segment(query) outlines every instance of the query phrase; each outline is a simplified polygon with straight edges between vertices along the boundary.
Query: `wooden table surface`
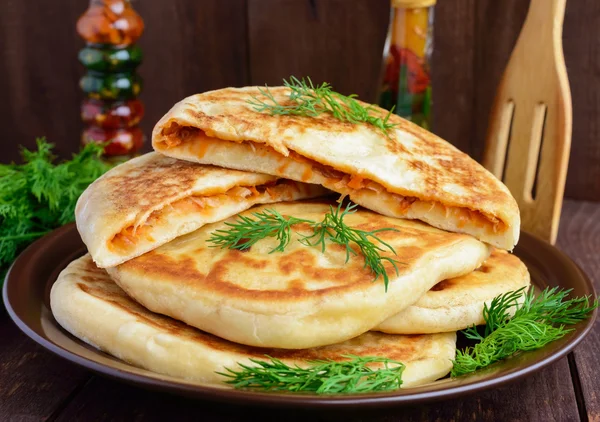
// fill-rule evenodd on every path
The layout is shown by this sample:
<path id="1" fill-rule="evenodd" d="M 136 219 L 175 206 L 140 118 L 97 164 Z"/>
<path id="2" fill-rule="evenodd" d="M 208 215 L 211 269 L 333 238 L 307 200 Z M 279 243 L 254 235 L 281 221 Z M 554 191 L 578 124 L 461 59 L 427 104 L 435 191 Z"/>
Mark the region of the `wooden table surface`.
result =
<path id="1" fill-rule="evenodd" d="M 600 363 L 600 325 L 596 324 L 590 335 L 567 357 L 525 380 L 497 389 L 466 397 L 420 406 L 365 410 L 316 412 L 309 409 L 275 409 L 229 405 L 189 399 L 141 389 L 97 376 L 46 351 L 20 332 L 5 312 L 0 312 L 0 421 L 94 421 L 98 420 L 153 421 L 173 420 L 232 421 L 252 420 L 319 421 L 340 420 L 351 421 L 448 420 L 487 420 L 569 421 L 578 420 L 600 421 L 600 378 L 597 374 Z M 571 256 L 600 288 L 600 203 L 565 201 L 557 246 Z"/>

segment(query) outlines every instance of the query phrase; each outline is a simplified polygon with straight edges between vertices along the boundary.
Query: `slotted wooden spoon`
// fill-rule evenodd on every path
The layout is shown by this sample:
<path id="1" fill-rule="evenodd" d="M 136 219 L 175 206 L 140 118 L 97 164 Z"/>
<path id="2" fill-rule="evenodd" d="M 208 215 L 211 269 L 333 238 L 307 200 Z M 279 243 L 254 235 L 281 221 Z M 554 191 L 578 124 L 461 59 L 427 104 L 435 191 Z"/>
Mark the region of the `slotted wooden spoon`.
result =
<path id="1" fill-rule="evenodd" d="M 531 0 L 526 19 L 501 81 L 492 110 L 483 161 L 484 166 L 506 184 L 517 201 L 521 212 L 522 228 L 539 236 L 552 243 L 556 240 L 565 184 L 571 139 L 572 121 L 571 97 L 562 48 L 562 29 L 566 0 Z"/>

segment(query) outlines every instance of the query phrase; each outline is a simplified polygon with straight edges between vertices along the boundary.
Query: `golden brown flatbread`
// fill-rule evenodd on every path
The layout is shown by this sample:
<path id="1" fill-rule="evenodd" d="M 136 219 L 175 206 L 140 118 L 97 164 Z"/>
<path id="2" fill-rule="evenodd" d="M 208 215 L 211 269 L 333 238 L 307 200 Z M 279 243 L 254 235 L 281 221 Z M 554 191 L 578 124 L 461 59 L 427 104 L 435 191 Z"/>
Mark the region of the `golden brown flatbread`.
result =
<path id="1" fill-rule="evenodd" d="M 437 284 L 414 304 L 398 314 L 388 319 L 378 326 L 376 330 L 388 333 L 403 334 L 415 334 L 449 332 L 455 332 L 471 326 L 484 324 L 483 311 L 485 304 L 489 304 L 496 297 L 505 293 L 518 290 L 530 285 L 530 276 L 526 266 L 518 257 L 501 250 L 495 249 L 481 267 L 468 274 L 455 278 L 444 280 Z"/>
<path id="2" fill-rule="evenodd" d="M 376 282 L 370 268 L 365 268 L 364 259 L 355 245 L 350 244 L 358 254 L 347 261 L 345 247 L 328 242 L 324 253 L 319 246 L 308 247 L 298 241 L 301 235 L 310 235 L 314 231 L 306 224 L 295 225 L 291 235 L 291 241 L 284 251 L 270 253 L 279 242 L 274 238 L 264 238 L 245 251 L 215 248 L 207 241 L 216 230 L 227 228 L 237 217 L 207 225 L 186 236 L 180 237 L 152 251 L 108 270 L 113 279 L 133 298 L 152 311 L 164 314 L 226 339 L 251 346 L 297 349 L 339 343 L 368 331 L 415 302 L 439 281 L 471 272 L 489 256 L 489 248 L 471 236 L 445 232 L 420 222 L 386 217 L 364 209 L 344 217 L 344 222 L 351 227 L 368 231 L 384 228 L 398 229 L 379 233 L 380 238 L 394 247 L 397 255 L 384 251 L 383 256 L 394 258 L 399 262 L 397 275 L 390 263 L 383 263 L 390 280 L 387 293 L 381 276 Z M 252 208 L 239 214 L 250 218 L 253 212 L 272 209 L 285 216 L 321 221 L 331 204 L 309 201 L 271 204 Z"/>
<path id="3" fill-rule="evenodd" d="M 253 205 L 321 196 L 328 192 L 320 186 L 301 183 L 263 174 L 214 167 L 171 158 L 152 152 L 130 160 L 112 169 L 89 186 L 79 198 L 75 211 L 77 227 L 82 238 L 97 265 L 103 268 L 117 265 L 151 250 L 177 237 L 197 229 L 205 224 L 221 220 L 249 208 Z"/>
<path id="4" fill-rule="evenodd" d="M 95 266 L 90 256 L 86 255 L 71 263 L 59 276 L 51 291 L 51 306 L 53 314 L 60 325 L 72 334 L 87 343 L 129 363 L 158 373 L 204 383 L 223 383 L 225 378 L 216 372 L 224 372 L 226 368 L 239 369 L 238 363 L 252 365 L 251 358 L 268 360 L 265 355 L 280 359 L 289 365 L 307 366 L 306 360 L 325 359 L 344 360 L 343 355 L 348 355 L 384 357 L 399 361 L 406 365 L 402 378 L 404 388 L 428 383 L 446 375 L 450 371 L 455 353 L 456 333 L 411 336 L 393 335 L 371 332 L 343 343 L 319 348 L 302 350 L 263 349 L 239 345 L 203 332 L 178 321 L 150 312 L 131 299 L 110 278 L 105 271 Z"/>
<path id="5" fill-rule="evenodd" d="M 435 135 L 395 115 L 390 116 L 389 122 L 398 125 L 384 133 L 373 125 L 343 122 L 326 113 L 313 117 L 274 115 L 256 111 L 248 102 L 254 97 L 262 97 L 258 87 L 222 89 L 188 97 L 176 104 L 155 126 L 152 140 L 155 150 L 175 158 L 249 171 L 256 171 L 303 182 L 316 183 L 349 197 L 356 203 L 388 216 L 421 220 L 444 230 L 471 234 L 481 240 L 500 248 L 511 250 L 518 240 L 520 225 L 518 205 L 506 187 L 490 173 L 469 157 Z M 280 104 L 288 102 L 289 89 L 275 86 L 269 90 Z M 383 109 L 374 107 L 372 112 L 384 115 Z"/>

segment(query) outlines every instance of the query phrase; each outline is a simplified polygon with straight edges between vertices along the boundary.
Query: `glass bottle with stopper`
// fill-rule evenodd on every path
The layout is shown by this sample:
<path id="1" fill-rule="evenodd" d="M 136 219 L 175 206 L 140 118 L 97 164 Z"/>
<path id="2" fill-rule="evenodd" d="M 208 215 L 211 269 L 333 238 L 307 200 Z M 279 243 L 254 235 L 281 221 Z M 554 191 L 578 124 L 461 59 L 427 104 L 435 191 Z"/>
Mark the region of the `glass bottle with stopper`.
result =
<path id="1" fill-rule="evenodd" d="M 82 143 L 94 142 L 107 144 L 105 151 L 105 156 L 116 156 L 131 155 L 140 149 L 144 141 L 144 136 L 138 125 L 144 113 L 143 103 L 138 98 L 142 85 L 142 81 L 136 70 L 142 60 L 142 50 L 135 44 L 144 30 L 144 22 L 132 7 L 129 0 L 90 0 L 89 7 L 79 19 L 77 23 L 77 32 L 86 41 L 86 45 L 79 53 L 79 60 L 88 71 L 80 80 L 80 86 L 86 96 L 81 105 L 81 117 L 85 125 L 82 135 Z"/>
<path id="2" fill-rule="evenodd" d="M 394 113 L 414 122 L 427 129 L 430 127 L 431 90 L 430 73 L 430 59 L 433 47 L 433 28 L 434 6 L 437 0 L 391 0 L 392 10 L 392 16 L 386 44 L 385 71 L 380 98 L 380 105 L 389 110 L 394 108 Z"/>

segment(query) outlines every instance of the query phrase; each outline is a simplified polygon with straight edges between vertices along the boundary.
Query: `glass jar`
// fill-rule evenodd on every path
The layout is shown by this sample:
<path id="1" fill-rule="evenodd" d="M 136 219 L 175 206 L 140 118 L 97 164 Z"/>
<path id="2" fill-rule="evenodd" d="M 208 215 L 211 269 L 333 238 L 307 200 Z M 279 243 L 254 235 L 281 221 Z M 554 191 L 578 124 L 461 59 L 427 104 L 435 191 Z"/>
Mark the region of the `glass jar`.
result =
<path id="1" fill-rule="evenodd" d="M 433 32 L 434 6 L 437 0 L 392 0 L 392 13 L 386 46 L 385 71 L 380 98 L 380 105 L 389 110 L 393 109 L 395 113 L 427 129 L 430 128 L 431 93 L 430 70 L 430 60 L 433 47 Z"/>
<path id="2" fill-rule="evenodd" d="M 85 47 L 79 51 L 79 60 L 88 71 L 80 80 L 80 87 L 86 96 L 81 106 L 81 116 L 85 125 L 81 139 L 82 143 L 94 142 L 106 144 L 104 152 L 106 157 L 133 155 L 142 147 L 144 136 L 138 125 L 143 116 L 144 110 L 143 105 L 138 98 L 142 88 L 142 80 L 136 71 L 142 60 L 142 49 L 135 44 L 143 32 L 144 24 L 142 19 L 133 8 L 129 0 L 89 0 L 89 7 L 77 22 L 77 31 L 86 42 Z"/>

